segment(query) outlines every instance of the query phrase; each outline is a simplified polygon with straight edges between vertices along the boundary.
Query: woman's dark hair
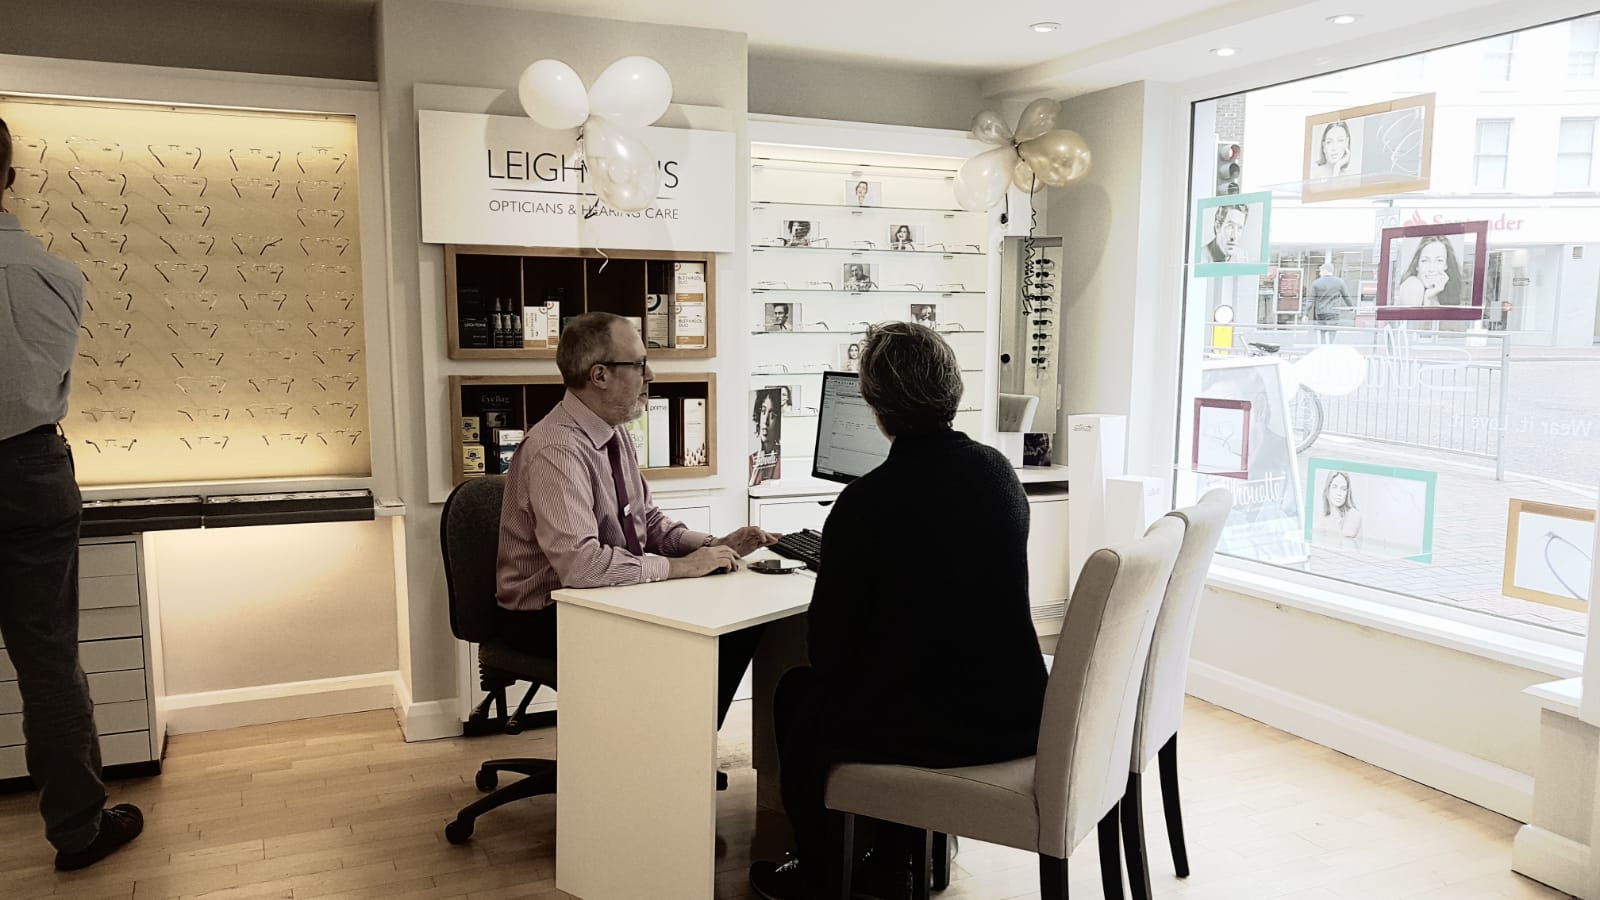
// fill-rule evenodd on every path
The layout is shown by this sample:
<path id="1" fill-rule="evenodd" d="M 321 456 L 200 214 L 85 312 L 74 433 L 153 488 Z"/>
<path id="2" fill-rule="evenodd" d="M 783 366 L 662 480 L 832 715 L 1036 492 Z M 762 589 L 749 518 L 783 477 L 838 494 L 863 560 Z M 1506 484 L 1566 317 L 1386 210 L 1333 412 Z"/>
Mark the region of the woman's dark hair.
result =
<path id="1" fill-rule="evenodd" d="M 912 236 L 909 226 L 903 224 L 896 227 L 894 234 L 894 238 L 898 240 L 903 232 L 906 239 L 910 240 Z"/>
<path id="2" fill-rule="evenodd" d="M 757 389 L 753 394 L 752 425 L 758 437 L 762 406 L 767 402 L 771 402 L 772 414 L 767 440 L 759 450 L 765 451 L 768 446 L 777 446 L 781 438 L 781 387 Z"/>
<path id="3" fill-rule="evenodd" d="M 1452 243 L 1446 235 L 1429 235 L 1420 241 L 1407 268 L 1399 282 L 1403 284 L 1406 279 L 1417 276 L 1422 252 L 1432 243 L 1443 244 L 1446 256 L 1446 268 L 1447 282 L 1438 295 L 1436 302 L 1442 306 L 1457 306 L 1462 304 L 1461 291 L 1462 271 Z"/>
<path id="4" fill-rule="evenodd" d="M 875 412 L 885 431 L 893 437 L 923 434 L 949 429 L 957 412 L 964 389 L 959 363 L 952 348 L 932 329 L 916 323 L 891 322 L 871 327 L 867 333 L 859 360 L 860 382 L 863 397 Z"/>
<path id="5" fill-rule="evenodd" d="M 1331 130 L 1338 128 L 1344 132 L 1347 142 L 1348 151 L 1345 163 L 1343 168 L 1347 168 L 1353 156 L 1352 138 L 1348 124 L 1341 120 L 1329 123 L 1325 126 L 1318 141 L 1318 154 L 1317 165 L 1328 165 L 1324 148 L 1326 139 Z"/>
<path id="6" fill-rule="evenodd" d="M 9 128 L 4 120 L 0 118 L 0 192 L 8 186 L 3 183 L 12 164 L 13 149 L 12 138 Z"/>
<path id="7" fill-rule="evenodd" d="M 1328 497 L 1334 478 L 1344 478 L 1346 491 L 1344 503 L 1336 508 L 1341 512 L 1357 508 L 1353 496 L 1353 488 L 1349 477 L 1344 471 L 1335 471 L 1329 477 L 1324 487 L 1322 498 L 1323 512 L 1324 516 L 1331 515 L 1334 509 L 1329 502 Z"/>

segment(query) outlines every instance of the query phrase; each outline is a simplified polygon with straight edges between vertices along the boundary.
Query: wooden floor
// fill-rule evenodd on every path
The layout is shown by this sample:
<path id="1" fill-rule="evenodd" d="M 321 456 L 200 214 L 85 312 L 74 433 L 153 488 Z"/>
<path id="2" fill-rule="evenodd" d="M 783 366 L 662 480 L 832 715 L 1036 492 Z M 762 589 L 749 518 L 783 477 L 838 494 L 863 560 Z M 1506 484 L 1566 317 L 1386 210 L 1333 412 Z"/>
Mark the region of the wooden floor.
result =
<path id="1" fill-rule="evenodd" d="M 557 900 L 569 896 L 554 889 L 554 799 L 527 800 L 482 818 L 471 846 L 449 846 L 441 829 L 457 808 L 477 796 L 472 782 L 478 761 L 494 755 L 554 755 L 555 732 L 405 744 L 391 713 L 385 711 L 172 738 L 162 777 L 112 785 L 113 801 L 133 801 L 144 807 L 148 828 L 136 842 L 88 871 L 57 875 L 30 795 L 0 796 L 0 897 L 15 900 L 38 897 L 241 900 L 245 898 L 440 898 Z M 1509 872 L 1513 821 L 1192 699 L 1180 744 L 1193 876 L 1182 882 L 1174 878 L 1159 826 L 1159 794 L 1149 790 L 1153 874 L 1157 896 L 1212 900 L 1332 900 L 1553 898 L 1564 896 Z M 723 733 L 723 759 L 733 786 L 720 800 L 717 898 L 748 898 L 746 871 L 750 859 L 774 855 L 786 844 L 782 817 L 756 813 L 748 749 L 749 703 L 740 703 Z M 946 900 L 997 900 L 1037 896 L 1036 866 L 1030 854 L 964 841 Z M 1073 896 L 1100 897 L 1093 837 L 1074 855 Z"/>

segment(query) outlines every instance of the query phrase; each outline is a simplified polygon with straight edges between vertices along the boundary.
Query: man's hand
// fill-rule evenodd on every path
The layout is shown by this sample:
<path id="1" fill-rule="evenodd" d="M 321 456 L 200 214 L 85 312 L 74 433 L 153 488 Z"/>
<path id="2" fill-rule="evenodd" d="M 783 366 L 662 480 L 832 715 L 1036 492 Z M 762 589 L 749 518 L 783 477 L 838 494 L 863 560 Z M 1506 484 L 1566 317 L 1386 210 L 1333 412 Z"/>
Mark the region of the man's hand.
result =
<path id="1" fill-rule="evenodd" d="M 714 540 L 710 546 L 732 548 L 740 558 L 747 555 L 758 549 L 775 544 L 783 535 L 767 532 L 756 526 L 744 526 L 725 536 Z"/>
<path id="2" fill-rule="evenodd" d="M 669 559 L 669 579 L 696 577 L 706 575 L 717 569 L 734 569 L 739 556 L 731 548 L 724 546 L 707 546 L 696 550 L 686 556 Z"/>

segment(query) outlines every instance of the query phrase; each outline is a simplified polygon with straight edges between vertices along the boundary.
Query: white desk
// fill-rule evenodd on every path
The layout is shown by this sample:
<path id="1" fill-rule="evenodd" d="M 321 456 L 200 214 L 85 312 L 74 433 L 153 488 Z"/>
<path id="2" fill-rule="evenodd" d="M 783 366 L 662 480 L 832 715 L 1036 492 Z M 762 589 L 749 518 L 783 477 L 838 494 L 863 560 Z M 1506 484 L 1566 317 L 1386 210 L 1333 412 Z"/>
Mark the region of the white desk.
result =
<path id="1" fill-rule="evenodd" d="M 563 605 L 558 618 L 560 713 L 557 822 L 556 887 L 585 900 L 700 900 L 714 896 L 716 727 L 718 636 L 800 614 L 809 606 L 814 580 L 802 574 L 768 576 L 741 570 L 734 573 L 630 587 L 556 591 L 552 597 Z M 772 678 L 757 678 L 757 707 L 766 707 L 773 687 Z M 765 729 L 769 714 L 763 709 L 755 728 Z M 764 639 L 762 653 L 782 642 Z"/>

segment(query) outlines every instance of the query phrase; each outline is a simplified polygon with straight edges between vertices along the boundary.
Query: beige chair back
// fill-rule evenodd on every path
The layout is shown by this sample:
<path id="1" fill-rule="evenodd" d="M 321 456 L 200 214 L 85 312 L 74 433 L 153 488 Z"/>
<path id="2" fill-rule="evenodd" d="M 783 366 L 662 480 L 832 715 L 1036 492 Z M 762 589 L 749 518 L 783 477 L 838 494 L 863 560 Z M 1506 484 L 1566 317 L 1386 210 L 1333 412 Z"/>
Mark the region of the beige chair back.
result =
<path id="1" fill-rule="evenodd" d="M 1047 688 L 1035 766 L 1035 798 L 1039 815 L 1039 852 L 1064 860 L 1121 798 L 1125 788 L 1140 686 L 1158 607 L 1181 547 L 1184 525 L 1178 518 L 1162 517 L 1140 540 L 1093 553 L 1080 573 L 1066 611 Z"/>
<path id="2" fill-rule="evenodd" d="M 1209 568 L 1233 502 L 1231 493 L 1221 488 L 1206 493 L 1196 505 L 1167 514 L 1186 523 L 1183 541 L 1159 611 L 1143 680 L 1133 747 L 1131 771 L 1142 773 L 1164 744 L 1178 732 L 1182 719 L 1187 669 L 1194 636 L 1200 600 Z"/>

